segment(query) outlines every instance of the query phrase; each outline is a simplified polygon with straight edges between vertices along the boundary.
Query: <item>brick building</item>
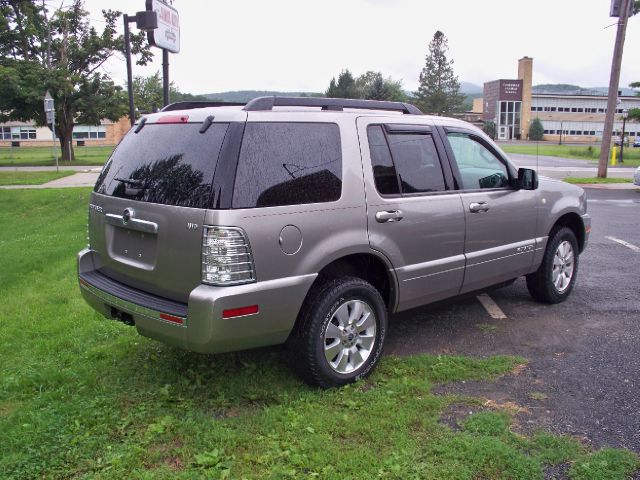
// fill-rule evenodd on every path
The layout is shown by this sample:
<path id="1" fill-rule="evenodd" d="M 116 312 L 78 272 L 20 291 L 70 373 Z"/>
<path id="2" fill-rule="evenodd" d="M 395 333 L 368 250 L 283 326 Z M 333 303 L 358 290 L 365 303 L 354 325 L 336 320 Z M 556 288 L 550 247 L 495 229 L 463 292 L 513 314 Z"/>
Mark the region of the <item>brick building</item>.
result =
<path id="1" fill-rule="evenodd" d="M 50 128 L 36 126 L 34 122 L 20 122 L 14 121 L 10 122 L 0 123 L 0 146 L 4 147 L 9 146 L 17 146 L 17 142 L 22 146 L 51 146 L 52 140 L 52 134 Z M 115 122 L 104 120 L 98 125 L 77 125 L 74 127 L 73 136 L 74 143 L 81 142 L 88 146 L 112 145 L 116 145 L 130 128 L 129 117 L 123 117 Z"/>
<path id="2" fill-rule="evenodd" d="M 541 119 L 544 130 L 544 140 L 559 141 L 561 136 L 563 142 L 592 142 L 601 141 L 607 106 L 607 96 L 599 92 L 574 94 L 538 93 L 532 91 L 533 58 L 524 57 L 518 61 L 518 78 L 511 80 L 502 79 L 484 83 L 483 98 L 474 100 L 473 112 L 482 113 L 482 120 L 496 123 L 496 132 L 498 140 L 527 139 L 530 122 L 535 118 Z M 619 137 L 622 129 L 622 113 L 624 109 L 640 108 L 640 96 L 620 96 L 616 110 L 616 117 L 612 134 Z M 625 135 L 633 139 L 640 136 L 640 122 L 626 122 Z"/>

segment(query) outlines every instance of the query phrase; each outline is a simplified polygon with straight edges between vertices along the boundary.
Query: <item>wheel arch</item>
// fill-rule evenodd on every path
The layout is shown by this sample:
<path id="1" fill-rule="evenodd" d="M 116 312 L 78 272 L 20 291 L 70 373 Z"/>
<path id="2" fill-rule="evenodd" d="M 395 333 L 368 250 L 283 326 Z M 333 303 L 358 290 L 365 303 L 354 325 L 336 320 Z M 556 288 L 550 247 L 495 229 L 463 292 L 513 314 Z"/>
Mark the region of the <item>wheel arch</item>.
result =
<path id="1" fill-rule="evenodd" d="M 556 220 L 551 229 L 552 230 L 558 227 L 566 227 L 572 230 L 577 240 L 580 254 L 583 251 L 586 239 L 584 223 L 580 215 L 574 212 L 567 212 L 562 215 Z"/>
<path id="2" fill-rule="evenodd" d="M 373 249 L 368 252 L 352 253 L 346 254 L 338 258 L 333 259 L 320 268 L 317 276 L 307 292 L 305 302 L 314 291 L 334 279 L 348 276 L 360 278 L 372 284 L 380 293 L 389 312 L 395 311 L 398 300 L 398 291 L 397 280 L 390 263 L 383 255 Z M 299 314 L 291 332 L 296 332 L 300 327 L 301 317 Z"/>
<path id="3" fill-rule="evenodd" d="M 345 276 L 351 276 L 363 279 L 375 287 L 381 294 L 389 311 L 394 311 L 397 303 L 398 297 L 397 281 L 392 268 L 388 260 L 377 252 L 373 251 L 367 252 L 349 254 L 333 260 L 321 268 L 316 279 L 312 285 L 310 291 L 327 282 L 333 279 Z"/>

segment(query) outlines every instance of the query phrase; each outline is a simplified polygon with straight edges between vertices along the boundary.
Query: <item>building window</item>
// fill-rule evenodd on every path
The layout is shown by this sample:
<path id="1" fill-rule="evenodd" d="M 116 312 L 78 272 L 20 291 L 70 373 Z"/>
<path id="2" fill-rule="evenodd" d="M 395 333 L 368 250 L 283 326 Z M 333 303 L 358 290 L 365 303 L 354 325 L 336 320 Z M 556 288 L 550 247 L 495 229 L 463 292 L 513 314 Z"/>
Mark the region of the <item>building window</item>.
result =
<path id="1" fill-rule="evenodd" d="M 75 126 L 72 135 L 72 139 L 83 139 L 94 140 L 99 139 L 106 138 L 106 126 L 101 125 L 95 126 L 77 125 L 79 126 Z"/>

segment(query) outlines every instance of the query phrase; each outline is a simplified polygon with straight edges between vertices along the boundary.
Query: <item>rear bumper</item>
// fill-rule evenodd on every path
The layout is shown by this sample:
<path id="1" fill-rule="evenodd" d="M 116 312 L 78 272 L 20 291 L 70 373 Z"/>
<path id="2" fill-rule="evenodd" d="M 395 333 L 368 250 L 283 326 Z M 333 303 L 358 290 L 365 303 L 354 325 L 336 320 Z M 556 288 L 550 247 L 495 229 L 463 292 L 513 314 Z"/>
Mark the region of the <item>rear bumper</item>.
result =
<path id="1" fill-rule="evenodd" d="M 78 276 L 81 293 L 87 303 L 107 318 L 119 318 L 134 324 L 139 334 L 188 350 L 205 353 L 218 353 L 283 343 L 291 332 L 303 301 L 317 274 L 291 277 L 236 286 L 222 287 L 199 285 L 190 293 L 187 305 L 145 293 L 115 281 L 95 270 L 92 250 L 84 249 L 78 255 Z M 223 311 L 258 304 L 259 313 L 223 319 Z"/>

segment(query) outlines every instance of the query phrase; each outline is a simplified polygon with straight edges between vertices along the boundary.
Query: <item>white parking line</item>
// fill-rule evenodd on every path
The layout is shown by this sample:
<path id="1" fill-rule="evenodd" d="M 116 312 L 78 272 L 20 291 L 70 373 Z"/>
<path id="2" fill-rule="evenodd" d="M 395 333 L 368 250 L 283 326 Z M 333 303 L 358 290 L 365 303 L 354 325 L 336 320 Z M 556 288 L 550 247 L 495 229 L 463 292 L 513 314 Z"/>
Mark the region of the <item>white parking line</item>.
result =
<path id="1" fill-rule="evenodd" d="M 640 247 L 637 246 L 615 237 L 609 236 L 605 236 L 605 238 L 614 242 L 616 242 L 626 247 L 627 247 L 636 252 L 640 252 Z"/>
<path id="2" fill-rule="evenodd" d="M 497 304 L 491 298 L 488 294 L 482 294 L 477 296 L 477 298 L 482 305 L 492 318 L 497 319 L 506 319 L 507 317 Z"/>

